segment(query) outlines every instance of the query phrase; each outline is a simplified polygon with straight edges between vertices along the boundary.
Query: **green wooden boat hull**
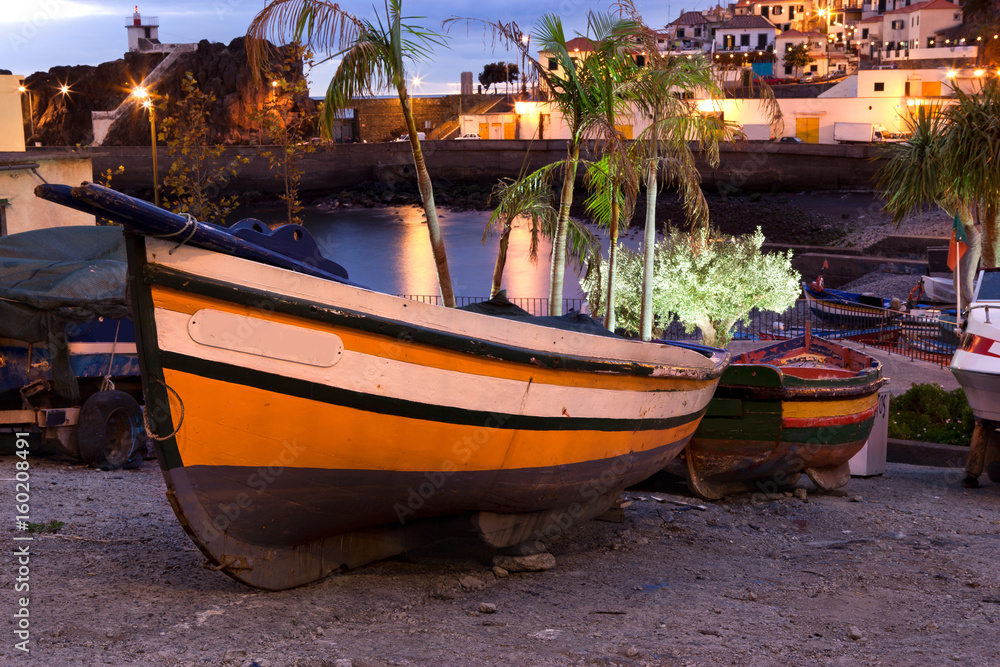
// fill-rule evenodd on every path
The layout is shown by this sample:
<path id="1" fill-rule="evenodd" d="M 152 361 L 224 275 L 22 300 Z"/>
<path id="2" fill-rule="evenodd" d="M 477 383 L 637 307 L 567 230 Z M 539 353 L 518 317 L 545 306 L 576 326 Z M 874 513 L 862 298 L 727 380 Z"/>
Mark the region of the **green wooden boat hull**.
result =
<path id="1" fill-rule="evenodd" d="M 841 487 L 850 479 L 848 461 L 864 446 L 874 423 L 879 387 L 884 383 L 880 362 L 867 355 L 808 334 L 737 356 L 725 373 L 703 419 L 689 444 L 667 469 L 686 478 L 693 492 L 704 499 L 718 499 L 734 493 L 751 492 L 774 493 L 794 485 L 804 471 L 821 490 Z"/>

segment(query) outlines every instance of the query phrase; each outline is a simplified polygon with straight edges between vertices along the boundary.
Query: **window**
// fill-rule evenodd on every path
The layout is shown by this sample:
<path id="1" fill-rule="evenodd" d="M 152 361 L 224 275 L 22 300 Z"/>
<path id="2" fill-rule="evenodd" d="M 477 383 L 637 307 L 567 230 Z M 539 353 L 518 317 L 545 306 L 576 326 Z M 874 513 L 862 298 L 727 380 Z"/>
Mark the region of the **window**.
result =
<path id="1" fill-rule="evenodd" d="M 800 5 L 796 7 L 796 11 L 800 13 L 804 13 L 804 5 Z"/>
<path id="2" fill-rule="evenodd" d="M 910 96 L 911 86 L 911 82 L 907 81 L 904 86 L 904 96 L 908 97 Z"/>
<path id="3" fill-rule="evenodd" d="M 784 69 L 785 71 L 784 70 L 785 75 L 791 75 L 793 70 L 792 66 L 790 66 L 786 65 Z"/>
<path id="4" fill-rule="evenodd" d="M 757 45 L 758 48 L 765 48 L 768 43 L 768 34 L 758 34 Z"/>
<path id="5" fill-rule="evenodd" d="M 769 7 L 765 5 L 766 6 L 761 6 L 761 13 L 760 15 L 765 18 L 769 18 L 770 9 Z"/>
<path id="6" fill-rule="evenodd" d="M 885 86 L 884 82 L 875 82 L 874 85 L 874 91 L 877 92 L 884 92 L 885 88 Z"/>
<path id="7" fill-rule="evenodd" d="M 749 46 L 750 44 L 750 35 L 748 34 L 744 34 L 740 35 L 740 45 L 743 46 Z"/>
<path id="8" fill-rule="evenodd" d="M 686 36 L 684 28 L 678 28 L 677 31 L 677 37 L 679 38 L 683 38 Z"/>
<path id="9" fill-rule="evenodd" d="M 147 26 L 144 30 L 145 38 L 150 40 L 151 36 L 151 28 Z"/>
<path id="10" fill-rule="evenodd" d="M 815 74 L 816 73 L 818 72 L 818 65 L 810 65 L 810 72 Z"/>
<path id="11" fill-rule="evenodd" d="M 789 20 L 794 20 L 795 16 L 795 8 L 794 6 L 790 6 L 788 16 Z"/>
<path id="12" fill-rule="evenodd" d="M 904 28 L 904 22 L 901 20 L 896 20 L 891 22 L 891 29 L 896 30 L 900 30 Z"/>
<path id="13" fill-rule="evenodd" d="M 697 37 L 701 37 L 702 35 L 702 29 L 700 28 L 695 28 L 694 31 L 694 36 Z"/>
<path id="14" fill-rule="evenodd" d="M 558 69 L 558 63 L 555 57 L 548 57 L 548 71 L 554 71 Z"/>
<path id="15" fill-rule="evenodd" d="M 787 23 L 783 25 L 782 29 L 783 31 L 787 31 L 791 29 L 791 24 L 789 23 Z"/>
<path id="16" fill-rule="evenodd" d="M 732 50 L 735 45 L 735 37 L 732 35 L 723 35 L 723 48 L 726 50 Z"/>
<path id="17" fill-rule="evenodd" d="M 869 29 L 867 28 L 863 28 L 862 30 L 862 34 L 861 39 L 866 41 L 869 37 Z"/>
<path id="18" fill-rule="evenodd" d="M 635 59 L 636 65 L 639 67 L 644 67 L 645 65 L 645 56 L 643 55 L 637 55 Z"/>
<path id="19" fill-rule="evenodd" d="M 779 5 L 772 8 L 772 15 L 777 16 L 781 15 L 783 12 L 783 7 Z"/>

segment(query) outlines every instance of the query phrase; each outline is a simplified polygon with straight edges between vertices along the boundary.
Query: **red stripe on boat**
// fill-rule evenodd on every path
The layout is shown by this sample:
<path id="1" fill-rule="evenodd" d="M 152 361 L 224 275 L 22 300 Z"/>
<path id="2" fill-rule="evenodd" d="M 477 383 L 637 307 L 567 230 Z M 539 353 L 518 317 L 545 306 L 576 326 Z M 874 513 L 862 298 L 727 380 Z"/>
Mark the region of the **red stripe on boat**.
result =
<path id="1" fill-rule="evenodd" d="M 835 426 L 848 425 L 862 422 L 873 417 L 878 405 L 862 412 L 849 415 L 827 417 L 805 418 L 784 418 L 782 421 L 782 428 L 811 428 L 827 426 Z"/>

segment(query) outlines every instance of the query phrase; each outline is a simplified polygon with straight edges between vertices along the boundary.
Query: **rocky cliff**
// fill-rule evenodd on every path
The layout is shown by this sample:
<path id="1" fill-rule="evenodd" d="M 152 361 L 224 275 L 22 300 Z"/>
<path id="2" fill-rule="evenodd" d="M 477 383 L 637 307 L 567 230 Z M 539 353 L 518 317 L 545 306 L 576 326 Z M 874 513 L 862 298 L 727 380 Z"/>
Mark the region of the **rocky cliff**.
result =
<path id="1" fill-rule="evenodd" d="M 25 85 L 33 94 L 35 131 L 28 143 L 40 142 L 44 145 L 89 145 L 93 140 L 92 111 L 115 111 L 131 92 L 166 56 L 162 53 L 127 53 L 123 59 L 95 66 L 54 67 L 46 73 L 36 73 L 26 78 Z M 186 72 L 191 71 L 204 92 L 213 93 L 217 101 L 210 109 L 210 141 L 214 143 L 235 144 L 256 142 L 256 131 L 250 118 L 251 112 L 261 106 L 271 89 L 263 80 L 254 78 L 248 67 L 244 38 L 236 38 L 228 46 L 202 40 L 195 50 L 181 54 L 151 90 L 156 100 L 158 118 L 168 115 L 181 93 L 181 82 Z M 147 114 L 135 108 L 127 108 L 111 128 L 103 145 L 147 145 L 150 141 L 150 128 Z M 314 112 L 313 104 L 306 94 L 294 100 L 294 108 Z M 290 76 L 299 79 L 303 76 L 301 62 L 292 67 Z M 59 90 L 65 83 L 70 91 L 64 94 Z M 277 49 L 274 64 L 283 54 Z"/>

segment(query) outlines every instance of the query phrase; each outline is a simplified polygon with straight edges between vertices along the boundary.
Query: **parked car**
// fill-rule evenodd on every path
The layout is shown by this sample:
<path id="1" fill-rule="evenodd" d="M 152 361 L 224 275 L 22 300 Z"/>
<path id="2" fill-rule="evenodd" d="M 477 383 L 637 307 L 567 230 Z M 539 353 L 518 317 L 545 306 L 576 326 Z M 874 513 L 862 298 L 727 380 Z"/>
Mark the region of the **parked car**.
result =
<path id="1" fill-rule="evenodd" d="M 812 73 L 808 73 L 803 76 L 799 79 L 799 83 L 813 83 L 816 79 L 816 75 Z"/>
<path id="2" fill-rule="evenodd" d="M 409 142 L 409 134 L 403 134 L 398 138 L 393 141 L 398 142 Z M 418 140 L 422 141 L 426 139 L 426 134 L 423 132 L 418 132 L 417 135 Z"/>
<path id="3" fill-rule="evenodd" d="M 785 82 L 784 80 L 772 75 L 766 75 L 764 76 L 758 76 L 757 78 L 759 81 L 769 85 L 779 85 Z"/>
<path id="4" fill-rule="evenodd" d="M 467 133 L 459 136 L 454 139 L 456 140 L 479 140 L 482 138 L 476 133 Z"/>
<path id="5" fill-rule="evenodd" d="M 802 139 L 796 136 L 782 136 L 779 141 L 781 143 L 804 143 Z"/>

